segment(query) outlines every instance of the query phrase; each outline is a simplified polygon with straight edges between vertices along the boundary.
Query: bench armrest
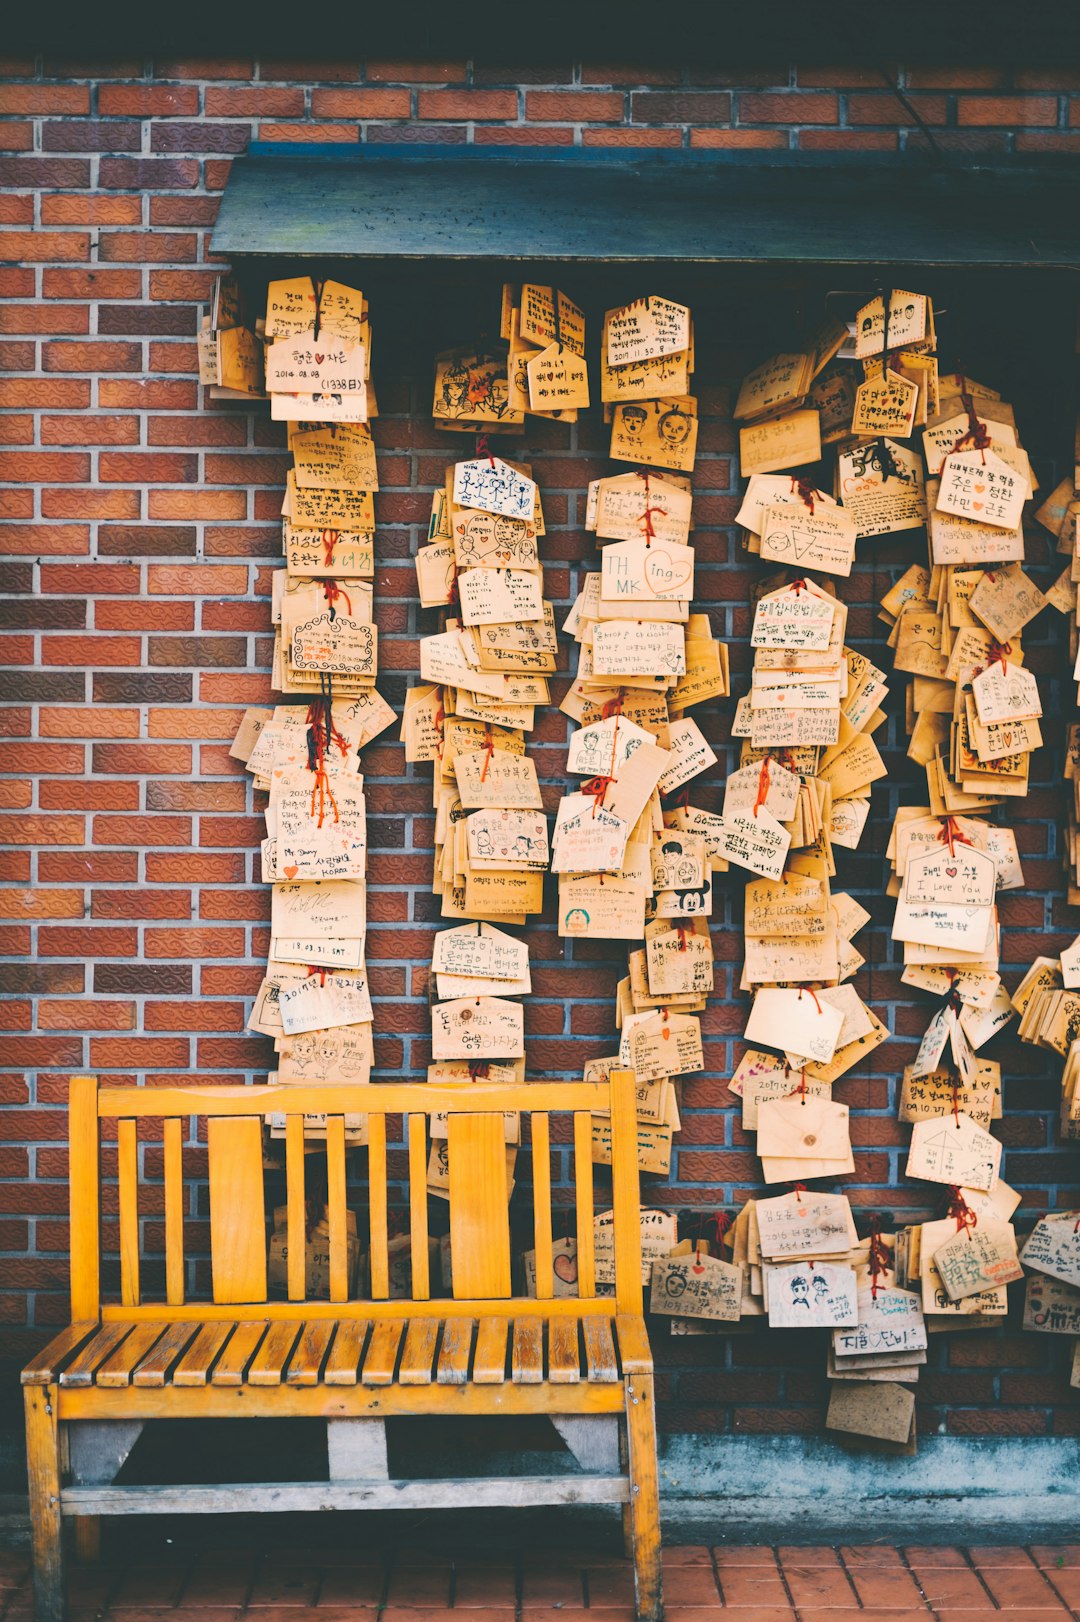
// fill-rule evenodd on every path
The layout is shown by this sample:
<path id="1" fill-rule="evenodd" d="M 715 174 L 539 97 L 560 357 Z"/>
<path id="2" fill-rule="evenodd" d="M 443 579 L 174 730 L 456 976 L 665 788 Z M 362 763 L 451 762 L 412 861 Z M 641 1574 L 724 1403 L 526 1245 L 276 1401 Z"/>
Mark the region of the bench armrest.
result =
<path id="1" fill-rule="evenodd" d="M 615 1319 L 623 1374 L 648 1374 L 653 1372 L 653 1358 L 645 1324 L 643 1317 L 634 1315 L 617 1315 Z"/>
<path id="2" fill-rule="evenodd" d="M 21 1380 L 23 1385 L 45 1385 L 55 1383 L 59 1373 L 99 1328 L 99 1321 L 74 1322 L 62 1331 L 22 1369 Z"/>

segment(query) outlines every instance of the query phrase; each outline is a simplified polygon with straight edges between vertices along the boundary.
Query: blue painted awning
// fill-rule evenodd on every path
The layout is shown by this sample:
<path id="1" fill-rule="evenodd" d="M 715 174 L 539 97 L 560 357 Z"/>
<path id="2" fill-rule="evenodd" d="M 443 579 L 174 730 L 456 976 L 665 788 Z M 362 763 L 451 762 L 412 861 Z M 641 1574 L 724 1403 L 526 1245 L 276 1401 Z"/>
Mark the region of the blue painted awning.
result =
<path id="1" fill-rule="evenodd" d="M 234 258 L 254 255 L 279 259 L 475 260 L 544 263 L 798 264 L 1073 269 L 1080 267 L 1080 167 L 1074 162 L 941 165 L 874 155 L 838 162 L 829 154 L 778 154 L 778 161 L 693 151 L 660 152 L 384 147 L 302 147 L 257 145 L 233 165 L 211 244 L 214 252 Z"/>

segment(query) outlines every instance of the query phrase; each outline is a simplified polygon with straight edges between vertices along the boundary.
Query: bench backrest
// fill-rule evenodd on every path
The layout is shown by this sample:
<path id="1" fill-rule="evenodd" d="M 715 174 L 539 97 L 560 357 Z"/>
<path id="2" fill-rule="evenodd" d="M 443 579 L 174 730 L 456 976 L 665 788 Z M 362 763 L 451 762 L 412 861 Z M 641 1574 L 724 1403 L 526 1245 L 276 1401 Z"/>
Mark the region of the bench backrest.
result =
<path id="1" fill-rule="evenodd" d="M 642 1304 L 639 1183 L 634 1073 L 614 1070 L 604 1082 L 438 1085 L 109 1087 L 88 1076 L 72 1077 L 70 1095 L 71 1288 L 73 1320 L 126 1316 L 154 1318 L 365 1316 L 379 1302 L 379 1312 L 413 1316 L 482 1307 L 487 1312 L 640 1313 Z M 512 1297 L 504 1117 L 508 1110 L 530 1120 L 536 1298 Z M 550 1117 L 571 1116 L 576 1205 L 578 1296 L 554 1298 Z M 262 1120 L 270 1112 L 284 1115 L 287 1206 L 287 1301 L 268 1301 Z M 306 1182 L 305 1116 L 326 1116 L 325 1183 L 329 1252 L 329 1301 L 305 1300 Z M 427 1171 L 427 1119 L 434 1114 L 447 1115 L 452 1301 L 431 1301 Z M 346 1116 L 366 1116 L 368 1205 L 370 1296 L 349 1298 L 346 1190 Z M 184 1144 L 191 1117 L 205 1117 L 213 1304 L 188 1300 L 184 1232 L 192 1209 L 185 1178 L 204 1153 Z M 390 1301 L 387 1116 L 408 1122 L 408 1223 L 411 1258 L 411 1299 Z M 592 1117 L 610 1112 L 615 1296 L 597 1296 L 595 1279 Z M 149 1300 L 140 1285 L 140 1259 L 147 1191 L 140 1211 L 139 1155 L 157 1142 L 163 1158 L 165 1298 Z M 101 1144 L 114 1133 L 117 1141 L 120 1301 L 101 1300 Z"/>

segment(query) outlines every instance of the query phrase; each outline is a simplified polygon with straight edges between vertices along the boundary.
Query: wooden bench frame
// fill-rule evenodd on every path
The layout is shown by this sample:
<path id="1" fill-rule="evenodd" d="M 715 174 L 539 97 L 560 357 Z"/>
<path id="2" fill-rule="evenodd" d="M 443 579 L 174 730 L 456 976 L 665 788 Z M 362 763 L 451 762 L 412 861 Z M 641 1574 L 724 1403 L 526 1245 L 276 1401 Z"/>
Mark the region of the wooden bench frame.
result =
<path id="1" fill-rule="evenodd" d="M 153 1088 L 101 1087 L 93 1076 L 72 1077 L 70 1093 L 71 1323 L 23 1372 L 38 1622 L 60 1622 L 64 1615 L 63 1520 L 73 1518 L 79 1555 L 95 1558 L 102 1514 L 620 1502 L 627 1553 L 633 1556 L 639 1622 L 659 1622 L 662 1612 L 653 1365 L 642 1310 L 639 1179 L 633 1073 L 618 1070 L 602 1083 Z M 147 1419 L 227 1417 L 318 1417 L 327 1421 L 329 1481 L 257 1485 L 115 1486 L 115 1479 Z M 386 1470 L 385 1419 L 402 1415 L 496 1415 L 543 1414 L 553 1421 L 585 1474 L 393 1481 Z M 512 1297 L 503 1112 L 531 1115 L 536 1298 Z M 184 1252 L 184 1119 L 207 1118 L 213 1303 L 186 1300 Z M 554 1297 L 549 1112 L 573 1113 L 579 1297 Z M 147 1302 L 140 1291 L 139 1124 L 162 1122 L 164 1163 L 165 1301 Z M 289 1300 L 267 1300 L 262 1118 L 270 1111 L 285 1112 Z M 305 1301 L 305 1115 L 325 1113 L 330 1300 Z M 430 1299 L 426 1117 L 448 1114 L 453 1298 Z M 350 1300 L 347 1283 L 346 1114 L 367 1116 L 371 1297 Z M 412 1297 L 389 1298 L 386 1116 L 407 1118 Z M 600 1110 L 611 1118 L 615 1294 L 596 1294 L 593 1237 L 592 1114 Z M 101 1300 L 101 1149 L 103 1124 L 117 1123 L 121 1300 Z M 326 1353 L 339 1338 L 355 1355 L 332 1381 Z M 179 1359 L 187 1363 L 200 1346 L 206 1349 L 193 1384 L 172 1380 Z M 238 1368 L 224 1370 L 225 1333 Z"/>

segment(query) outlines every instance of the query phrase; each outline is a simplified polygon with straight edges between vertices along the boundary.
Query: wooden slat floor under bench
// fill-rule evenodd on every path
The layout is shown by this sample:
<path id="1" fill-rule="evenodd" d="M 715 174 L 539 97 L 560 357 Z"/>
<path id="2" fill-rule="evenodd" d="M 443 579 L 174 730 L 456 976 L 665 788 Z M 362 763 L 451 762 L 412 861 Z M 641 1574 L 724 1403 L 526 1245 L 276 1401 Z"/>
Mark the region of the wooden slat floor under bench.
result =
<path id="1" fill-rule="evenodd" d="M 651 1622 L 662 1615 L 652 1360 L 642 1312 L 636 1125 L 632 1073 L 618 1072 L 597 1084 L 138 1089 L 100 1088 L 93 1077 L 74 1078 L 70 1089 L 72 1322 L 24 1371 L 37 1616 L 55 1622 L 64 1616 L 64 1518 L 73 1519 L 78 1552 L 93 1558 L 101 1515 L 608 1503 L 622 1506 L 627 1549 L 635 1561 L 637 1616 Z M 242 1418 L 318 1418 L 327 1424 L 328 1480 L 258 1484 L 118 1485 L 115 1480 L 148 1420 Z M 576 1470 L 560 1475 L 392 1479 L 388 1466 L 385 1422 L 403 1416 L 546 1415 L 576 1460 Z M 503 1122 L 508 1109 L 531 1115 L 536 1298 L 512 1297 Z M 186 1299 L 183 1122 L 205 1117 L 209 1183 L 213 1302 Z M 578 1226 L 578 1296 L 554 1296 L 549 1113 L 572 1113 Z M 286 1115 L 288 1301 L 268 1300 L 261 1118 L 271 1108 Z M 326 1167 L 331 1299 L 305 1299 L 305 1115 L 327 1115 Z M 371 1296 L 350 1300 L 346 1266 L 345 1115 L 367 1116 Z M 401 1113 L 409 1120 L 411 1299 L 389 1299 L 386 1116 Z M 448 1115 L 452 1298 L 430 1297 L 426 1177 L 427 1116 Z M 146 1301 L 140 1286 L 139 1150 L 160 1128 L 164 1170 L 165 1300 Z M 590 1115 L 600 1108 L 611 1113 L 615 1294 L 596 1294 Z M 121 1300 L 102 1302 L 100 1287 L 102 1122 L 116 1123 Z"/>

